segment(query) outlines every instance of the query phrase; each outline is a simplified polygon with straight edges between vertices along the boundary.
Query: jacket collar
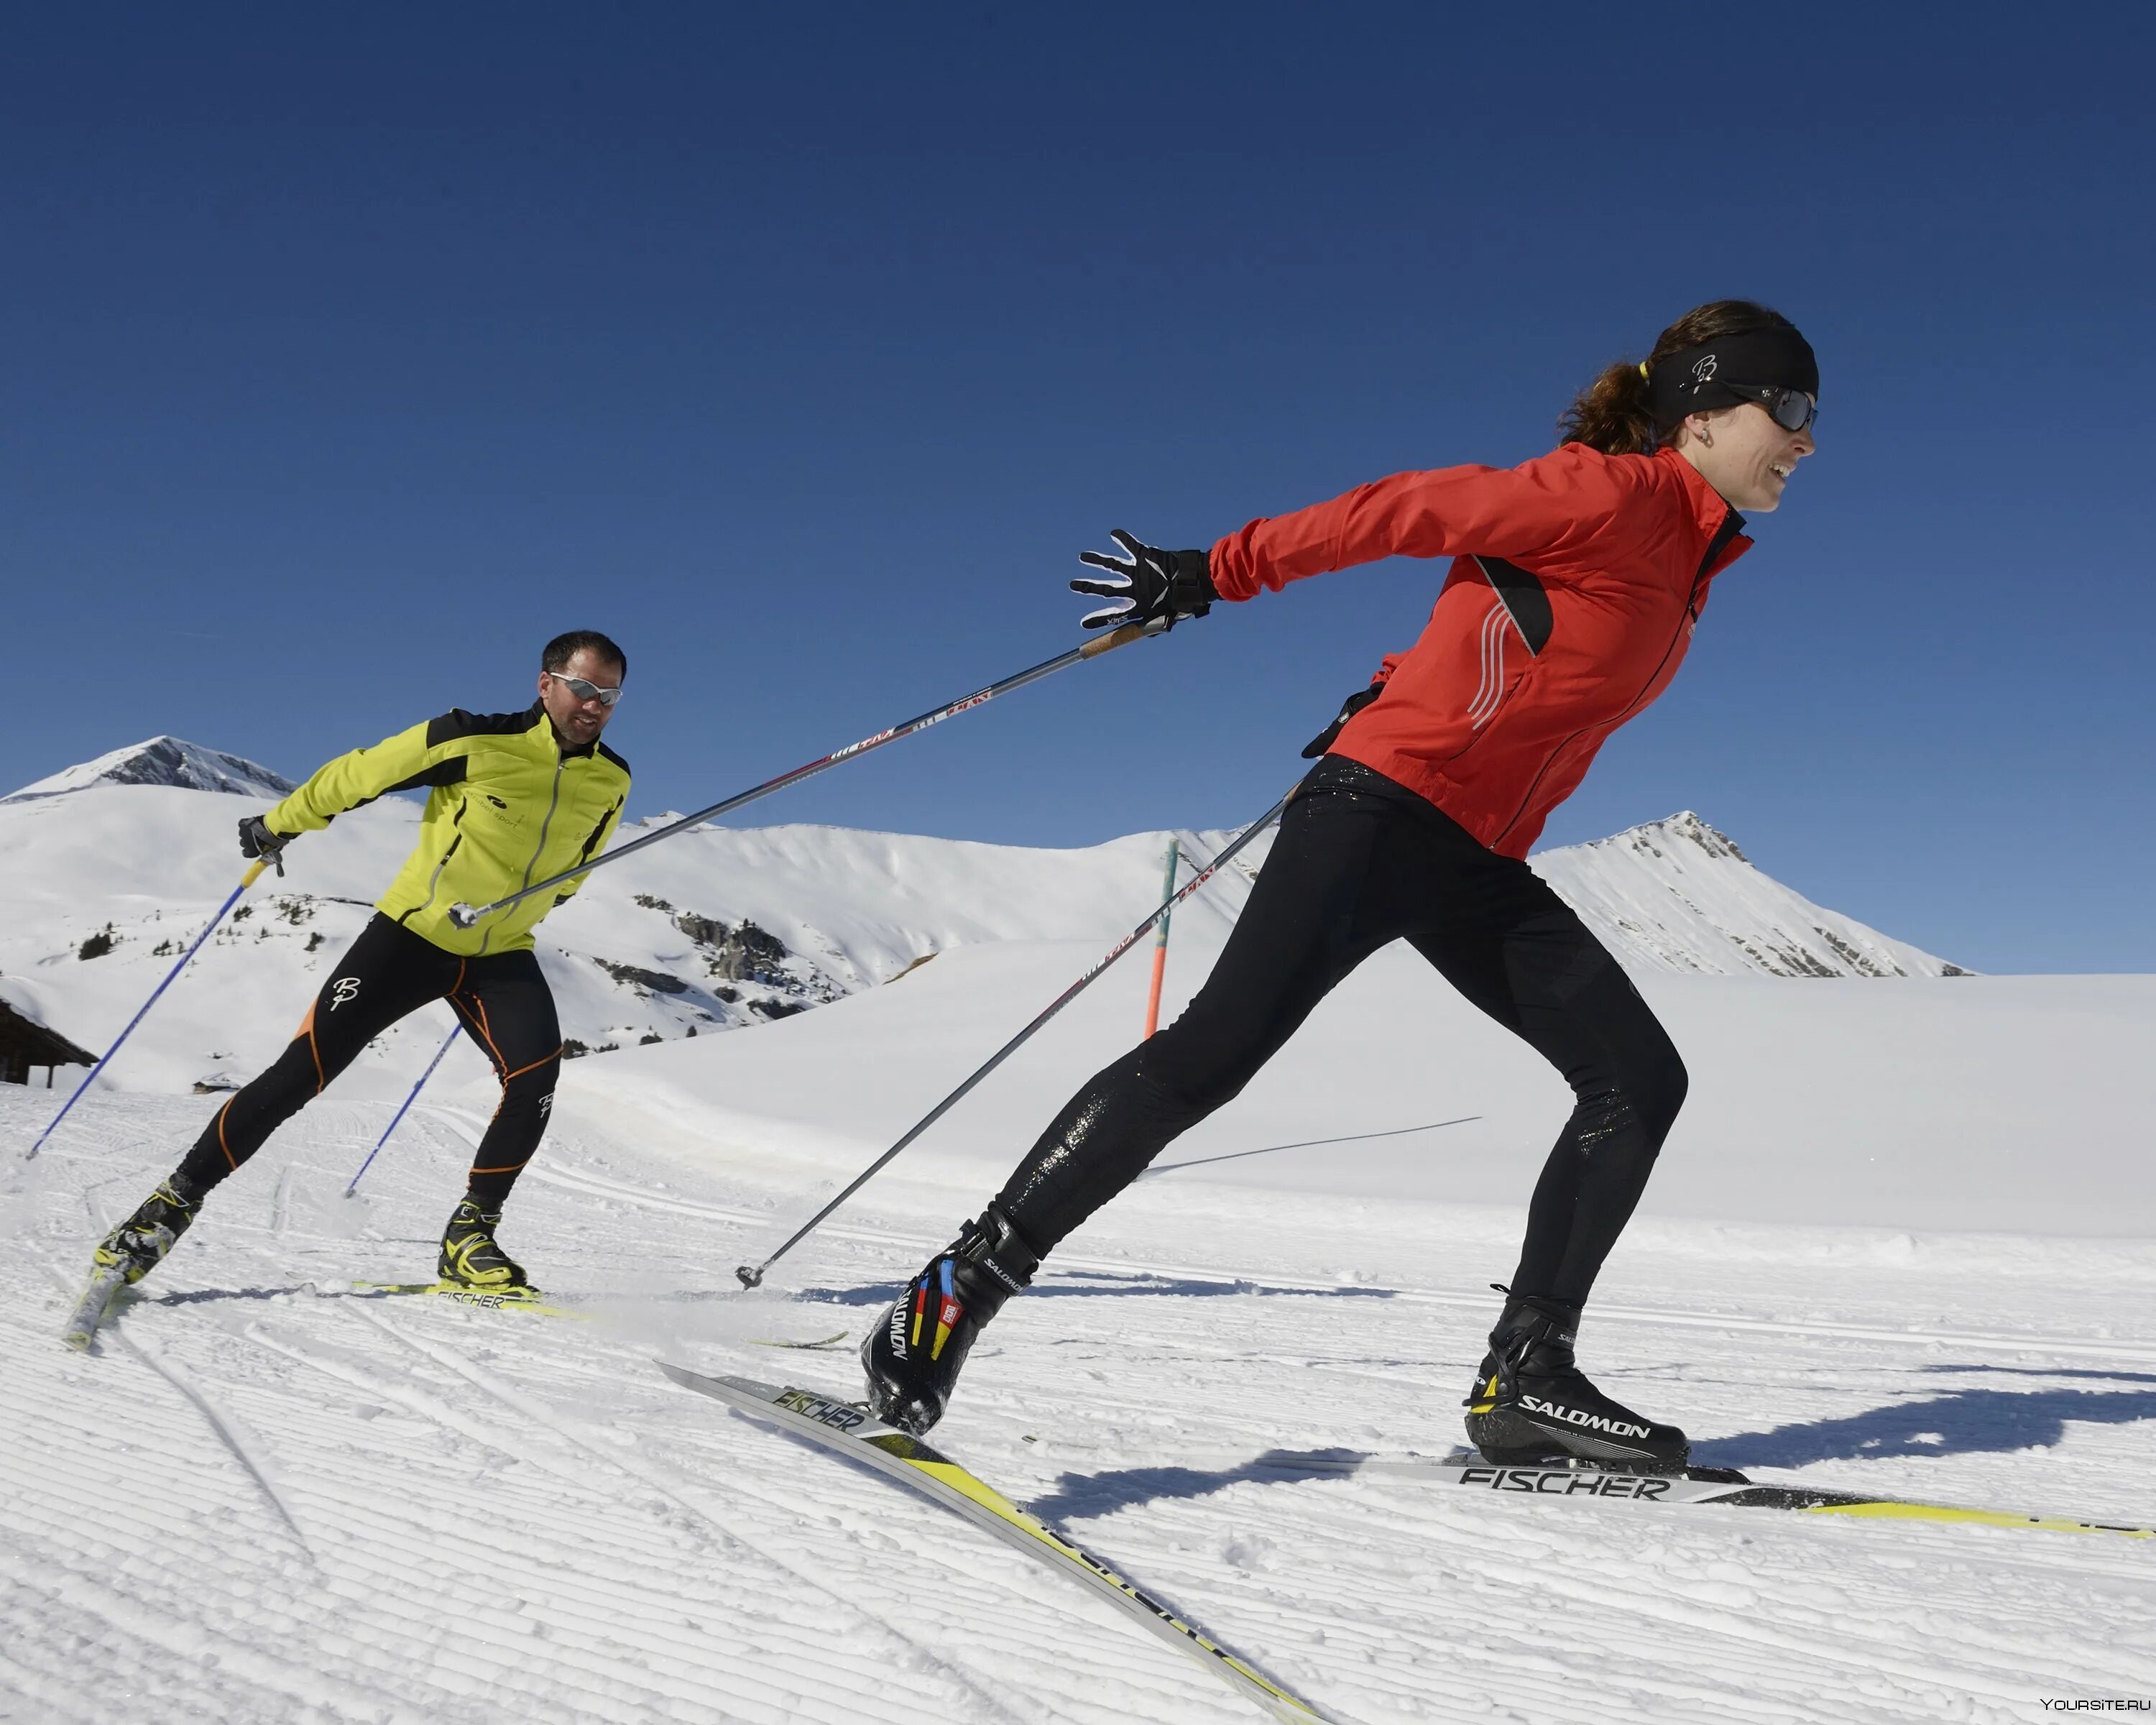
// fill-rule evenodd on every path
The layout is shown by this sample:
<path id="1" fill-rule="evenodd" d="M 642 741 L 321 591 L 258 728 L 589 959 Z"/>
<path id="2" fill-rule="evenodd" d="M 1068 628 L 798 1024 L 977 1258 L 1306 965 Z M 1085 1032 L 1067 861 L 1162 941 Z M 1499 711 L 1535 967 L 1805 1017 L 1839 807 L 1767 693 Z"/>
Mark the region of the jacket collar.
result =
<path id="1" fill-rule="evenodd" d="M 1717 574 L 1751 548 L 1753 542 L 1743 532 L 1746 521 L 1713 488 L 1701 473 L 1676 449 L 1666 447 L 1657 451 L 1654 459 L 1669 463 L 1684 486 L 1704 548 L 1722 542 L 1702 572 L 1702 575 Z"/>

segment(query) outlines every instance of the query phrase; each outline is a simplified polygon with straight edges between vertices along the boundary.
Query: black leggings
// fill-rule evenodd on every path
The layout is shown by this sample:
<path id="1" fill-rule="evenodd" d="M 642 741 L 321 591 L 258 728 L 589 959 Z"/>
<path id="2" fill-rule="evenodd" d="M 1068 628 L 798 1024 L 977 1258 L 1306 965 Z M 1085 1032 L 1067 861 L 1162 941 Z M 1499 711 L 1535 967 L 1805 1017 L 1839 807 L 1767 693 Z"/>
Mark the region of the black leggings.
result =
<path id="1" fill-rule="evenodd" d="M 1373 952 L 1404 937 L 1477 1008 L 1533 1046 L 1565 1076 L 1578 1101 L 1533 1193 L 1514 1293 L 1581 1303 L 1637 1201 L 1687 1088 L 1685 1067 L 1669 1037 L 1610 954 L 1526 863 L 1492 854 L 1424 799 L 1362 765 L 1328 757 L 1298 788 L 1247 905 L 1209 978 L 1178 1022 L 1100 1072 L 1074 1096 L 1004 1188 L 998 1202 L 1029 1243 L 1045 1253 L 1136 1177 L 1172 1139 L 1235 1097 L 1330 990 Z"/>
<path id="2" fill-rule="evenodd" d="M 244 1163 L 278 1127 L 324 1090 L 382 1030 L 433 1000 L 445 999 L 474 1043 L 487 1055 L 503 1086 L 502 1100 L 478 1147 L 468 1191 L 485 1212 L 497 1210 L 543 1136 L 560 1065 L 562 1042 L 553 999 L 533 952 L 527 950 L 465 958 L 445 952 L 377 913 L 338 962 L 293 1040 L 272 1066 L 232 1096 L 185 1156 L 178 1172 L 205 1192 Z"/>

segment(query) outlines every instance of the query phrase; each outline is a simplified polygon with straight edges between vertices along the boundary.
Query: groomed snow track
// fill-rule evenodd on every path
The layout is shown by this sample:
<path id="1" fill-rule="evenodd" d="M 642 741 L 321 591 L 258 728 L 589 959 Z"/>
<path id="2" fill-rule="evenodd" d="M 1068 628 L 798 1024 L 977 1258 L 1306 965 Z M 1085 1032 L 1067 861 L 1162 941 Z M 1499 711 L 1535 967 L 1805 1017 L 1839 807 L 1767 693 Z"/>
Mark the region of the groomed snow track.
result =
<path id="1" fill-rule="evenodd" d="M 336 1288 L 424 1273 L 465 1158 L 466 1121 L 422 1109 L 353 1203 L 336 1196 L 388 1107 L 321 1103 L 230 1186 L 93 1355 L 69 1353 L 54 1333 L 95 1224 L 124 1214 L 194 1127 L 200 1104 L 98 1096 L 38 1164 L 1 1171 L 0 1717 L 31 1721 L 394 1722 L 1239 1721 L 1253 1710 L 1091 1598 L 878 1478 L 825 1461 L 659 1378 L 654 1353 L 769 1378 L 771 1341 L 855 1332 L 963 1203 L 888 1196 L 805 1251 L 795 1291 L 732 1292 L 730 1270 L 780 1219 L 756 1183 L 570 1122 L 517 1198 L 506 1235 L 552 1286 L 600 1296 L 588 1323 Z M 1258 1464 L 1273 1449 L 1370 1453 L 1446 1449 L 1489 1304 L 1466 1266 L 1481 1224 L 1433 1210 L 1208 1189 L 1208 1260 L 1188 1263 L 1188 1191 L 1140 1187 L 988 1335 L 938 1444 L 1324 1706 L 1360 1721 L 2023 1722 L 2054 1699 L 2156 1695 L 2156 1553 L 2072 1536 L 1512 1502 L 1373 1477 L 1283 1479 Z M 1715 1258 L 1711 1242 L 1651 1264 L 1635 1251 L 1614 1266 L 1594 1355 L 1618 1387 L 1686 1417 L 1706 1459 L 1781 1478 L 1999 1507 L 2147 1520 L 2156 1499 L 2156 1317 L 2129 1334 L 2092 1327 L 2099 1270 L 2004 1275 Z M 784 1356 L 792 1376 L 852 1394 L 853 1363 L 845 1354 Z M 0 1097 L 0 1143 L 34 1133 L 43 1097 Z"/>

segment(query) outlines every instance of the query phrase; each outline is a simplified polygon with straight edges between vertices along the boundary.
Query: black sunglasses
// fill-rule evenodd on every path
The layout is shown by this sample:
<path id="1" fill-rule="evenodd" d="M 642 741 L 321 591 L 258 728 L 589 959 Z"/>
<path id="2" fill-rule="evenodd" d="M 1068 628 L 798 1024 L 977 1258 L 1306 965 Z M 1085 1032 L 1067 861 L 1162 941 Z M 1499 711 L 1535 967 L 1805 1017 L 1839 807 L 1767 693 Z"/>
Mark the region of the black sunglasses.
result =
<path id="1" fill-rule="evenodd" d="M 1780 428 L 1793 434 L 1804 431 L 1815 421 L 1817 403 L 1804 391 L 1775 387 L 1722 382 L 1722 387 L 1763 408 Z"/>

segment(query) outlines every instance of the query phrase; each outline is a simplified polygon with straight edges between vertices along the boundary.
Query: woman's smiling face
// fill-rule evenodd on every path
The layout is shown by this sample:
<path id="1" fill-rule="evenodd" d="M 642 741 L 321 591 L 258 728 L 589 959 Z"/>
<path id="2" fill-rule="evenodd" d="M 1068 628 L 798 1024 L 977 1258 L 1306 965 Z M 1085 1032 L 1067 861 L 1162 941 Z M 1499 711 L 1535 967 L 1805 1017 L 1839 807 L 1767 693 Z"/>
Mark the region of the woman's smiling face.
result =
<path id="1" fill-rule="evenodd" d="M 1775 511 L 1797 463 L 1816 450 L 1812 428 L 1794 433 L 1783 429 L 1763 407 L 1748 401 L 1735 407 L 1686 416 L 1676 442 L 1678 450 L 1732 507 L 1750 515 Z"/>

